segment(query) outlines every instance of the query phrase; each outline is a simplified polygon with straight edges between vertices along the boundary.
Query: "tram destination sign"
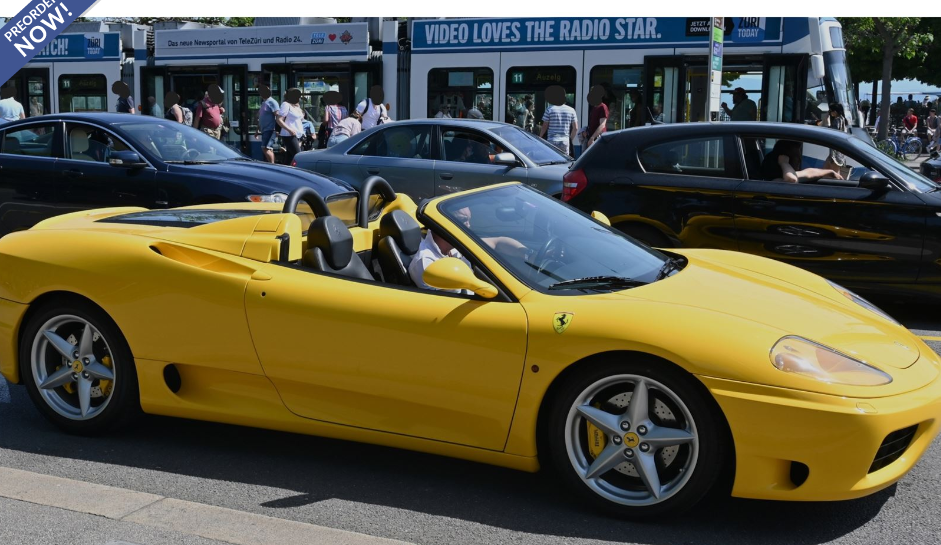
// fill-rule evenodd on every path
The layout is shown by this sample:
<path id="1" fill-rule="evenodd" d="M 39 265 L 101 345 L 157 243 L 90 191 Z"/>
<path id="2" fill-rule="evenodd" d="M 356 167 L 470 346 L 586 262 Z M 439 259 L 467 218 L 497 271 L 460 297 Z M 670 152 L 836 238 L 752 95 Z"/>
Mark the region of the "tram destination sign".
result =
<path id="1" fill-rule="evenodd" d="M 670 17 L 610 17 L 604 18 L 520 18 L 415 21 L 412 45 L 414 51 L 426 51 L 446 49 L 537 49 L 567 47 L 585 47 L 667 45 L 679 46 L 700 45 L 708 47 L 710 41 L 709 18 L 704 18 L 705 26 L 697 19 Z M 778 17 L 726 17 L 725 43 L 730 45 L 772 43 L 781 43 L 783 18 Z"/>
<path id="2" fill-rule="evenodd" d="M 342 24 L 257 27 L 204 29 L 158 30 L 155 34 L 155 58 L 162 59 L 183 57 L 192 58 L 211 58 L 297 56 L 315 56 L 319 55 L 361 57 L 364 61 L 368 55 L 368 32 L 366 23 L 348 23 Z"/>

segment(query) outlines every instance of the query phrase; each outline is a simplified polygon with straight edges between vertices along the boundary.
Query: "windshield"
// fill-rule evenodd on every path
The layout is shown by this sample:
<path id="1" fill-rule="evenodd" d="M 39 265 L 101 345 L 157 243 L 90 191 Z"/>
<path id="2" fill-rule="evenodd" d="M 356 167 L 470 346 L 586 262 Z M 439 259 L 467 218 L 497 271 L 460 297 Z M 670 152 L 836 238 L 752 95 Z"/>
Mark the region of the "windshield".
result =
<path id="1" fill-rule="evenodd" d="M 197 162 L 195 163 L 216 162 L 245 157 L 243 155 L 203 132 L 188 126 L 171 121 L 161 122 L 137 123 L 132 122 L 117 124 L 139 149 L 145 149 L 167 163 Z"/>
<path id="2" fill-rule="evenodd" d="M 825 74 L 827 81 L 827 91 L 833 100 L 842 104 L 846 115 L 852 127 L 858 127 L 862 126 L 859 119 L 857 98 L 855 94 L 853 84 L 851 80 L 845 51 L 841 50 L 824 52 Z"/>
<path id="3" fill-rule="evenodd" d="M 562 153 L 543 140 L 517 127 L 509 125 L 490 129 L 490 131 L 505 140 L 519 153 L 525 156 L 538 165 L 557 163 L 566 163 L 571 162 L 572 158 Z"/>
<path id="4" fill-rule="evenodd" d="M 595 289 L 624 289 L 630 280 L 641 284 L 656 281 L 668 258 L 659 252 L 635 242 L 619 232 L 601 224 L 573 208 L 525 186 L 512 185 L 449 199 L 439 205 L 438 210 L 474 238 L 482 247 L 492 250 L 492 255 L 517 278 L 532 288 L 550 293 L 570 293 L 574 290 Z M 592 279 L 591 288 L 585 288 L 586 283 L 571 282 Z"/>
<path id="5" fill-rule="evenodd" d="M 853 137 L 848 139 L 852 146 L 864 156 L 871 157 L 877 157 L 881 165 L 905 183 L 910 190 L 916 191 L 924 193 L 937 190 L 939 186 L 933 181 L 908 167 L 893 156 L 879 152 L 874 146 L 868 144 L 857 138 Z"/>

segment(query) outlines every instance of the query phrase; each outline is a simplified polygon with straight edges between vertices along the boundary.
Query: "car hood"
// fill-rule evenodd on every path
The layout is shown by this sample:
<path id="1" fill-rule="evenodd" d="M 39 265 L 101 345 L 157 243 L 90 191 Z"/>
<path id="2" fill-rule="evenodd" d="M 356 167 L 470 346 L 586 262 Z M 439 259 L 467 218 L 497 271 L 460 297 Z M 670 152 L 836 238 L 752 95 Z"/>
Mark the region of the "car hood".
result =
<path id="1" fill-rule="evenodd" d="M 261 193 L 288 193 L 301 186 L 314 187 L 322 197 L 356 190 L 351 186 L 341 180 L 317 174 L 298 168 L 255 161 L 228 161 L 219 163 L 196 165 L 170 164 L 169 172 L 197 176 L 204 176 L 222 179 L 245 186 Z"/>
<path id="2" fill-rule="evenodd" d="M 850 301 L 819 276 L 779 262 L 739 253 L 714 250 L 684 250 L 676 252 L 688 257 L 689 264 L 677 274 L 649 285 L 619 293 L 641 298 L 706 309 L 762 324 L 779 330 L 782 335 L 796 335 L 824 345 L 863 361 L 900 369 L 908 368 L 920 358 L 919 344 L 907 330 Z"/>

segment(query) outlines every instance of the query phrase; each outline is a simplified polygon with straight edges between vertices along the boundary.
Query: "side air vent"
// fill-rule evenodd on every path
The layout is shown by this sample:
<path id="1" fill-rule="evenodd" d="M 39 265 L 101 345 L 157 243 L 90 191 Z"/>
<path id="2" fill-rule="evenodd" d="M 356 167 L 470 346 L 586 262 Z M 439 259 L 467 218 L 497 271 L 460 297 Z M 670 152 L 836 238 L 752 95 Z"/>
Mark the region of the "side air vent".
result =
<path id="1" fill-rule="evenodd" d="M 891 433 L 885 438 L 877 452 L 868 473 L 877 471 L 889 465 L 901 457 L 901 456 L 910 445 L 915 435 L 918 426 L 914 425 Z"/>

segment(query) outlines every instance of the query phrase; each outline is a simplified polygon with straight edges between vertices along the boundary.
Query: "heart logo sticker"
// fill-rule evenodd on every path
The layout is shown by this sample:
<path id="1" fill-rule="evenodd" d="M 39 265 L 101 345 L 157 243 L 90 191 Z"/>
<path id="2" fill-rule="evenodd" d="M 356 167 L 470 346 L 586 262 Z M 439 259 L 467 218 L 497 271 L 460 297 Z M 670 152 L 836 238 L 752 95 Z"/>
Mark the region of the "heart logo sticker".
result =
<path id="1" fill-rule="evenodd" d="M 329 38 L 331 42 L 336 40 L 337 35 L 332 33 L 328 35 L 328 39 Z"/>

